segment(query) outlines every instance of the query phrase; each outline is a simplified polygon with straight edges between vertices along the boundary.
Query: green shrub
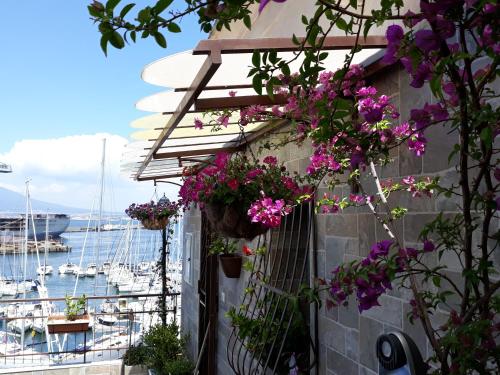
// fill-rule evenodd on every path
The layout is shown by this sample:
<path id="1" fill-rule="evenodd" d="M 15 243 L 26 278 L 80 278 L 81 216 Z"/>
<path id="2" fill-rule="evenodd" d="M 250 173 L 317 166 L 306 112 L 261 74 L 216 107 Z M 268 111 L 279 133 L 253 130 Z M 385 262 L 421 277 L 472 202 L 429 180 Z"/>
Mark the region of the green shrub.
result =
<path id="1" fill-rule="evenodd" d="M 147 359 L 148 355 L 148 350 L 145 346 L 140 344 L 139 346 L 134 347 L 130 347 L 126 352 L 123 357 L 123 363 L 128 366 L 142 365 L 146 364 Z"/>
<path id="2" fill-rule="evenodd" d="M 193 363 L 188 359 L 185 357 L 181 357 L 169 363 L 168 362 L 165 369 L 168 374 L 173 375 L 190 375 L 193 373 L 194 367 Z"/>
<path id="3" fill-rule="evenodd" d="M 183 374 L 186 372 L 174 372 L 187 368 L 186 366 L 181 367 L 188 362 L 183 353 L 187 337 L 181 336 L 179 328 L 174 322 L 165 326 L 159 324 L 152 327 L 144 336 L 144 345 L 148 348 L 146 364 L 150 367 L 155 370 L 158 375 Z M 173 365 L 173 371 L 168 368 Z M 179 362 L 178 365 L 174 363 Z"/>

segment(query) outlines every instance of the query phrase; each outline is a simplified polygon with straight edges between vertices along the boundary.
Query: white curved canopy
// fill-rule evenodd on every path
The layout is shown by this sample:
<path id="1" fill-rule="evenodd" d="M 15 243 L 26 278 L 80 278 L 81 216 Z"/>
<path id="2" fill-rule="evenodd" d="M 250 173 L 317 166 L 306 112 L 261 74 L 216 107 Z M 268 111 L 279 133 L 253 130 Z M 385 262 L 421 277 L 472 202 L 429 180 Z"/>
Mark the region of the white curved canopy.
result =
<path id="1" fill-rule="evenodd" d="M 138 180 L 176 177 L 180 175 L 184 167 L 196 164 L 212 157 L 217 152 L 223 150 L 230 152 L 241 150 L 242 146 L 270 130 L 285 125 L 284 121 L 248 124 L 244 129 L 247 136 L 243 137 L 237 125 L 237 118 L 231 118 L 228 127 L 214 133 L 209 125 L 200 130 L 194 128 L 195 117 L 207 124 L 208 119 L 204 119 L 202 112 L 242 107 L 257 104 L 268 107 L 285 103 L 284 98 L 278 95 L 273 98 L 257 95 L 251 87 L 252 78 L 247 76 L 252 63 L 252 50 L 264 51 L 278 50 L 278 57 L 289 60 L 293 58 L 296 47 L 288 38 L 263 38 L 261 39 L 230 39 L 201 41 L 193 51 L 186 51 L 163 58 L 148 65 L 142 71 L 143 81 L 169 89 L 141 99 L 136 104 L 136 108 L 142 111 L 155 113 L 132 121 L 131 127 L 137 130 L 130 137 L 136 141 L 129 144 L 123 156 L 122 170 Z M 330 53 L 323 63 L 325 69 L 334 71 L 342 67 L 355 38 L 334 36 L 326 38 L 324 48 Z M 365 39 L 361 38 L 360 43 L 367 48 L 356 54 L 352 63 L 367 66 L 379 59 L 386 42 L 385 37 L 377 36 L 370 36 Z M 300 55 L 290 66 L 292 72 L 298 71 L 303 59 Z M 230 91 L 237 91 L 236 96 L 229 95 Z"/>

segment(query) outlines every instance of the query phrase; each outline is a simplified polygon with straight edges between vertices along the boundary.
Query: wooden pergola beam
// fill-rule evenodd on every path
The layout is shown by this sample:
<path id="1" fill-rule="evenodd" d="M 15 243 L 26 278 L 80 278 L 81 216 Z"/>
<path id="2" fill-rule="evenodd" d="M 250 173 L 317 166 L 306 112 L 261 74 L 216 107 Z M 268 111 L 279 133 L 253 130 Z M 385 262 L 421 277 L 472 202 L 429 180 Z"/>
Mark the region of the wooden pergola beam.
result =
<path id="1" fill-rule="evenodd" d="M 195 110 L 201 112 L 229 108 L 238 108 L 256 105 L 269 106 L 286 104 L 287 101 L 284 95 L 275 95 L 272 99 L 266 95 L 251 95 L 247 96 L 224 97 L 196 99 L 195 101 Z"/>
<path id="2" fill-rule="evenodd" d="M 214 154 L 218 152 L 222 152 L 222 151 L 230 153 L 240 151 L 242 148 L 242 146 L 235 146 L 237 147 L 217 148 L 211 148 L 195 150 L 190 150 L 178 151 L 158 153 L 154 154 L 153 159 L 156 160 L 170 158 L 184 157 L 193 156 L 198 156 Z"/>
<path id="3" fill-rule="evenodd" d="M 258 38 L 256 39 L 215 39 L 201 40 L 193 51 L 194 55 L 210 54 L 216 51 L 222 54 L 241 53 L 251 53 L 255 50 L 265 51 L 274 50 L 278 52 L 292 52 L 297 50 L 297 45 L 293 43 L 292 38 Z M 330 36 L 325 39 L 321 49 L 324 50 L 340 50 L 352 48 L 356 42 L 356 36 Z M 365 48 L 383 48 L 387 46 L 386 36 L 380 35 L 368 36 L 366 38 L 360 37 L 357 44 Z M 305 44 L 305 48 L 311 48 L 309 44 Z M 300 42 L 304 38 L 298 38 Z"/>
<path id="4" fill-rule="evenodd" d="M 178 106 L 176 111 L 172 115 L 152 147 L 149 151 L 145 159 L 136 174 L 136 179 L 138 179 L 149 163 L 153 158 L 154 155 L 185 115 L 193 104 L 195 100 L 213 76 L 222 63 L 222 59 L 220 53 L 215 52 L 208 55 L 206 59 L 195 78 L 194 78 L 189 90 L 185 94 L 183 98 Z"/>

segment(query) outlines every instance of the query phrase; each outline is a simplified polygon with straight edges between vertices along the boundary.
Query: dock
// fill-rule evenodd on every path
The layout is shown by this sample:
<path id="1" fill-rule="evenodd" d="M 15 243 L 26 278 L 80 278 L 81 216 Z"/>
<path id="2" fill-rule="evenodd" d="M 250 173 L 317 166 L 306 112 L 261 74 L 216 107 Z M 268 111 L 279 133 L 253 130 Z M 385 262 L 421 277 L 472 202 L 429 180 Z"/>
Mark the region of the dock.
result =
<path id="1" fill-rule="evenodd" d="M 20 254 L 25 252 L 24 241 L 16 239 L 15 240 L 3 243 L 0 243 L 0 254 Z M 71 247 L 62 243 L 57 241 L 52 240 L 47 243 L 47 252 L 71 252 Z M 39 241 L 37 242 L 29 240 L 28 242 L 27 251 L 29 253 L 35 253 L 38 246 L 39 253 L 45 253 L 45 241 Z"/>

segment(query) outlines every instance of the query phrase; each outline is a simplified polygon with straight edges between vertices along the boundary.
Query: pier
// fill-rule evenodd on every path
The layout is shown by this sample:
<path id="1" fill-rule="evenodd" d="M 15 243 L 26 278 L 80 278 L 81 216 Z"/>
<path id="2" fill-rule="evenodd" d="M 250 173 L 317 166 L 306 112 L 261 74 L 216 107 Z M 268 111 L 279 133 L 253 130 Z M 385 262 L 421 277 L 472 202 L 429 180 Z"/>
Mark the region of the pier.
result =
<path id="1" fill-rule="evenodd" d="M 25 249 L 25 245 L 23 240 L 14 239 L 8 242 L 0 243 L 0 254 L 19 254 L 24 253 Z M 71 252 L 71 247 L 62 243 L 58 241 L 51 240 L 47 244 L 47 252 Z M 37 248 L 40 253 L 44 253 L 46 244 L 45 241 L 40 242 L 33 241 L 28 241 L 27 252 L 30 253 L 35 253 Z"/>

